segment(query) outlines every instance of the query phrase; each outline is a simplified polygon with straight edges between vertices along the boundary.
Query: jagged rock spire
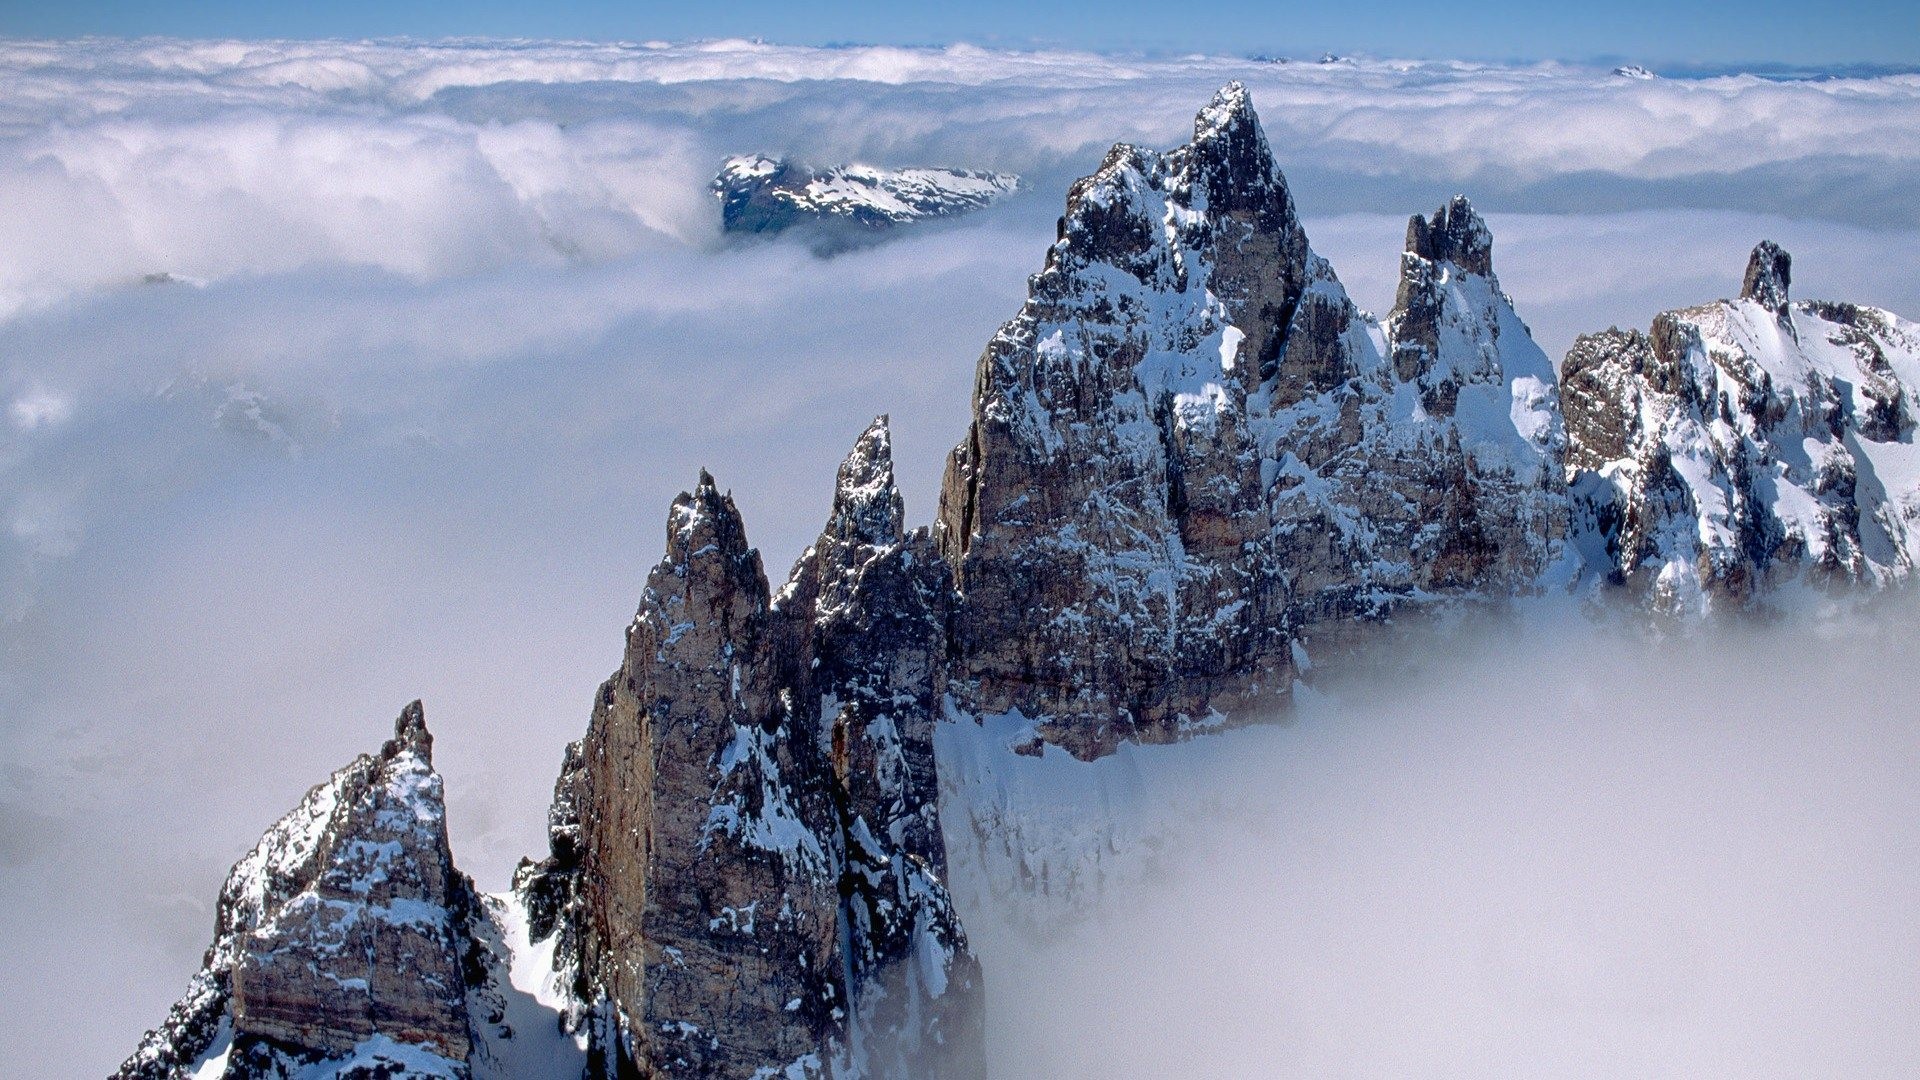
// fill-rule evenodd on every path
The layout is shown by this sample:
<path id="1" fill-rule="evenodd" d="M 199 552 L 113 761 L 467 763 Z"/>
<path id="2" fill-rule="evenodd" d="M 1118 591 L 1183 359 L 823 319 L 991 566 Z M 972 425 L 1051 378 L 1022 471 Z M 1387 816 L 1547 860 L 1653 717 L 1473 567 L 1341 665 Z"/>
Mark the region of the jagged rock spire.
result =
<path id="1" fill-rule="evenodd" d="M 693 491 L 681 493 L 674 501 L 668 514 L 667 547 L 662 566 L 689 567 L 697 565 L 712 567 L 700 576 L 716 589 L 718 580 L 727 580 L 728 587 L 749 594 L 766 591 L 758 553 L 748 542 L 742 517 L 730 495 L 720 491 L 710 473 L 702 468 Z M 752 579 L 761 579 L 757 591 Z"/>
<path id="2" fill-rule="evenodd" d="M 889 418 L 883 413 L 867 427 L 837 471 L 833 508 L 827 532 L 833 539 L 876 546 L 898 542 L 904 534 L 904 504 L 894 478 Z"/>
<path id="3" fill-rule="evenodd" d="M 1537 380 L 1542 395 L 1554 383 L 1552 364 L 1538 348 L 1493 274 L 1492 232 L 1464 195 L 1455 195 L 1429 217 L 1415 215 L 1409 221 L 1394 309 L 1386 326 L 1395 377 L 1418 385 L 1423 409 L 1432 416 L 1453 417 L 1462 387 L 1507 383 L 1519 377 Z M 1560 436 L 1544 396 L 1535 404 L 1544 408 L 1537 424 L 1530 423 L 1528 440 L 1549 457 Z M 1486 448 L 1475 448 L 1475 456 L 1484 456 Z"/>
<path id="4" fill-rule="evenodd" d="M 1294 216 L 1291 200 L 1245 86 L 1236 80 L 1222 87 L 1207 106 L 1196 115 L 1193 141 L 1187 151 L 1191 157 L 1195 182 L 1209 210 L 1218 213 L 1252 212 L 1259 216 L 1264 227 L 1281 227 Z"/>
<path id="5" fill-rule="evenodd" d="M 1465 195 L 1455 195 L 1429 218 L 1414 215 L 1408 225 L 1405 251 L 1426 260 L 1450 262 L 1467 272 L 1484 275 L 1492 275 L 1492 239 L 1490 231 Z"/>
<path id="6" fill-rule="evenodd" d="M 586 738 L 569 752 L 551 815 L 551 857 L 522 867 L 515 880 L 541 938 L 557 934 L 556 963 L 577 976 L 573 993 L 589 1023 L 590 1075 L 960 1077 L 979 1076 L 978 971 L 937 874 L 944 862 L 930 734 L 939 714 L 948 574 L 924 532 L 903 540 L 886 418 L 866 428 L 840 471 L 829 526 L 774 603 L 736 507 L 705 472 L 669 512 L 667 552 L 648 579 L 621 668 L 602 688 Z"/>
<path id="7" fill-rule="evenodd" d="M 1775 242 L 1763 239 L 1752 251 L 1742 285 L 1741 298 L 1755 302 L 1779 315 L 1784 315 L 1790 302 L 1791 256 Z"/>
<path id="8" fill-rule="evenodd" d="M 382 756 L 388 759 L 408 750 L 417 753 L 430 764 L 433 738 L 426 725 L 423 703 L 417 699 L 407 705 L 396 720 L 394 737 L 383 747 Z"/>
<path id="9" fill-rule="evenodd" d="M 122 1068 L 120 1080 L 173 1080 L 202 1073 L 207 1058 L 226 1054 L 228 1076 L 280 1076 L 329 1061 L 344 1075 L 386 1075 L 404 1069 L 378 1048 L 378 1036 L 436 1063 L 441 1075 L 464 1077 L 479 1025 L 469 1011 L 474 947 L 470 923 L 479 904 L 469 881 L 455 869 L 447 838 L 442 781 L 427 759 L 431 744 L 421 703 L 407 705 L 378 755 L 362 755 L 312 790 L 233 868 L 219 897 L 213 946 L 185 996 Z"/>
<path id="10" fill-rule="evenodd" d="M 570 907 L 565 942 L 576 954 L 583 1003 L 604 999 L 613 1011 L 596 1029 L 589 1054 L 610 1074 L 740 1077 L 823 1054 L 838 1028 L 845 995 L 836 955 L 837 859 L 832 817 L 809 740 L 800 737 L 776 688 L 768 585 L 737 508 L 703 469 L 693 491 L 677 496 L 668 514 L 666 555 L 649 576 L 620 670 L 604 685 L 566 790 L 557 794 L 558 818 L 551 871 L 573 875 L 574 885 L 540 890 Z"/>

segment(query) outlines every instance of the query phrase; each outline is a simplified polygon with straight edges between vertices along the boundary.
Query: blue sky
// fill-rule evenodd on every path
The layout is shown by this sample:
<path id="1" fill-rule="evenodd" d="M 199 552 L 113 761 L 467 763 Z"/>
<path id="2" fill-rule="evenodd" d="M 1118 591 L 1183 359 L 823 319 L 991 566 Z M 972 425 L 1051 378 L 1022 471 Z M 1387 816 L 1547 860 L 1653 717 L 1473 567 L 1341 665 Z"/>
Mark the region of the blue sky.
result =
<path id="1" fill-rule="evenodd" d="M 1764 64 L 1817 67 L 1855 63 L 1905 66 L 1920 62 L 1920 7 L 1907 0 L 1869 0 L 1815 6 L 1803 0 L 1719 0 L 1680 4 L 1633 0 L 1587 5 L 1552 5 L 1505 1 L 1448 4 L 1417 0 L 1380 0 L 1368 5 L 1228 0 L 1199 6 L 1170 0 L 1106 0 L 1092 3 L 1040 4 L 998 0 L 944 6 L 841 0 L 797 4 L 764 0 L 725 3 L 620 3 L 609 0 L 557 0 L 539 5 L 521 0 L 344 0 L 323 4 L 258 3 L 247 0 L 70 0 L 0 0 L 0 35 L 47 37 L 156 34 L 201 37 L 523 36 L 628 39 L 746 36 L 798 44 L 850 41 L 897 44 L 1051 44 L 1094 49 L 1185 50 L 1306 55 L 1328 50 L 1402 56 L 1507 59 L 1629 59 L 1672 67 Z"/>

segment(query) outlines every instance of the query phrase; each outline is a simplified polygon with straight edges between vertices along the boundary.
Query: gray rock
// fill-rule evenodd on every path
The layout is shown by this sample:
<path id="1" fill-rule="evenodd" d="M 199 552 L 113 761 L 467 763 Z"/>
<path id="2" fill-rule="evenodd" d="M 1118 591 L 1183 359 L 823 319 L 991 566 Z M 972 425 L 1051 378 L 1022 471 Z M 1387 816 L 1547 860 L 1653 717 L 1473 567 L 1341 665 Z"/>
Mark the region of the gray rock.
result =
<path id="1" fill-rule="evenodd" d="M 1606 552 L 1610 579 L 1658 611 L 1691 616 L 1719 607 L 1750 609 L 1789 581 L 1831 586 L 1886 583 L 1908 575 L 1920 550 L 1920 475 L 1908 464 L 1916 383 L 1920 381 L 1920 334 L 1891 314 L 1850 305 L 1789 300 L 1790 257 L 1774 243 L 1762 242 L 1749 260 L 1740 298 L 1660 314 L 1648 334 L 1615 330 L 1578 339 L 1565 361 L 1563 401 L 1570 440 L 1569 476 L 1598 551 Z"/>
<path id="2" fill-rule="evenodd" d="M 1740 296 L 1784 317 L 1790 301 L 1789 288 L 1791 281 L 1791 256 L 1773 241 L 1762 241 L 1752 251 L 1744 277 Z"/>
<path id="3" fill-rule="evenodd" d="M 598 1068 L 608 1075 L 747 1077 L 764 1074 L 877 1077 L 978 1076 L 983 1068 L 979 972 L 945 891 L 931 740 L 944 676 L 949 575 L 925 533 L 905 537 L 884 420 L 867 430 L 840 471 L 832 517 L 775 604 L 737 511 L 708 476 L 673 504 L 666 556 L 650 577 L 620 671 L 603 687 L 586 739 L 570 751 L 551 814 L 551 855 L 516 875 L 539 937 L 560 934 L 557 963 L 576 977 L 577 1022 L 590 1025 Z"/>
<path id="4" fill-rule="evenodd" d="M 227 1078 L 278 1077 L 325 1061 L 345 1076 L 434 1075 L 465 1077 L 475 1038 L 466 998 L 476 978 L 470 922 L 479 910 L 470 882 L 454 868 L 446 834 L 442 785 L 431 764 L 431 739 L 418 701 L 401 713 L 393 736 L 376 755 L 360 757 L 311 792 L 235 866 L 220 894 L 214 939 L 203 968 L 162 1026 L 149 1034 L 117 1075 L 128 1080 L 184 1077 L 206 1059 L 224 1057 Z"/>

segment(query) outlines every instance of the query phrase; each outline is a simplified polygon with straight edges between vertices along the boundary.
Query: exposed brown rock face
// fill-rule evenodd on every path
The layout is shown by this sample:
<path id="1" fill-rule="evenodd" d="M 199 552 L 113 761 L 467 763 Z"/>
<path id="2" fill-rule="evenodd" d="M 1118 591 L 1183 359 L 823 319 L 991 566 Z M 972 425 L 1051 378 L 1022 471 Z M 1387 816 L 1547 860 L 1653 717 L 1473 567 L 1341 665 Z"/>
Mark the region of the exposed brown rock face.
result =
<path id="1" fill-rule="evenodd" d="M 468 927 L 478 905 L 469 881 L 454 868 L 447 841 L 441 780 L 431 766 L 431 738 L 418 701 L 400 716 L 394 736 L 375 756 L 362 756 L 315 789 L 235 867 L 220 895 L 214 945 L 187 995 L 120 1070 L 123 1078 L 183 1077 L 224 1037 L 227 1078 L 282 1076 L 312 1062 L 344 1063 L 342 1075 L 378 1076 L 401 1060 L 426 1061 L 441 1075 L 465 1076 L 475 1040 L 467 1003 L 474 950 Z"/>
<path id="2" fill-rule="evenodd" d="M 1920 335 L 1887 312 L 1845 305 L 1789 301 L 1790 257 L 1775 244 L 1762 242 L 1750 257 L 1740 299 L 1662 313 L 1646 335 L 1616 330 L 1580 338 L 1569 353 L 1563 372 L 1571 481 L 1604 555 L 1589 558 L 1657 609 L 1682 615 L 1754 602 L 1768 587 L 1803 578 L 1822 584 L 1887 581 L 1908 574 L 1920 549 L 1920 479 L 1906 463 L 1916 378 L 1920 378 Z"/>
<path id="3" fill-rule="evenodd" d="M 576 809 L 578 834 L 555 846 L 579 847 L 575 932 L 587 1000 L 606 999 L 618 1036 L 604 1047 L 610 1070 L 672 1076 L 749 1076 L 762 1067 L 802 1061 L 826 1047 L 846 1007 L 837 947 L 837 852 L 828 792 L 811 765 L 812 749 L 776 690 L 769 594 L 758 553 L 748 545 L 737 509 L 704 473 L 696 489 L 676 500 L 669 516 L 666 556 L 650 575 L 621 669 L 601 689 L 568 798 Z"/>
<path id="4" fill-rule="evenodd" d="M 926 529 L 905 534 L 903 507 L 893 476 L 890 434 L 883 416 L 867 429 L 839 471 L 832 516 L 822 537 L 800 560 L 776 604 L 791 643 L 793 696 L 828 752 L 846 859 L 841 877 L 854 1017 L 849 1033 L 849 1053 L 861 1075 L 898 1078 L 978 1077 L 983 1069 L 982 978 L 945 889 L 946 850 L 939 819 L 933 736 L 946 683 L 952 575 Z"/>
<path id="5" fill-rule="evenodd" d="M 598 1066 L 606 1075 L 752 1077 L 767 1069 L 790 1075 L 898 1077 L 978 1076 L 981 1070 L 980 977 L 940 880 L 944 864 L 931 745 L 943 675 L 948 574 L 925 534 L 905 538 L 885 422 L 875 422 L 840 471 L 832 518 L 775 603 L 736 509 L 707 476 L 673 505 L 666 557 L 650 577 L 621 670 L 603 687 L 587 737 L 569 756 L 554 806 L 552 855 L 543 865 L 523 867 L 517 884 L 536 917 L 535 934 L 562 933 L 561 961 L 575 965 L 582 1002 L 599 1002 Z"/>
<path id="6" fill-rule="evenodd" d="M 1347 376 L 1344 353 L 1308 357 L 1283 349 L 1285 328 L 1300 306 L 1311 272 L 1305 237 L 1246 94 L 1236 84 L 1197 117 L 1194 143 L 1163 156 L 1117 145 L 1098 172 L 1072 186 L 1063 229 L 1020 314 L 996 335 L 979 363 L 972 430 L 949 461 L 937 533 L 964 598 L 955 624 L 967 705 L 988 713 L 1017 709 L 1044 721 L 1047 736 L 1081 755 L 1103 754 L 1124 738 L 1165 739 L 1208 722 L 1214 709 L 1245 699 L 1283 700 L 1292 684 L 1284 580 L 1261 541 L 1270 525 L 1248 401 L 1272 377 L 1290 387 L 1317 387 Z"/>
<path id="7" fill-rule="evenodd" d="M 1552 369 L 1492 277 L 1490 234 L 1463 198 L 1411 226 L 1398 309 L 1384 329 L 1355 308 L 1329 266 L 1311 251 L 1245 91 L 1232 85 L 1197 117 L 1193 143 L 1163 155 L 1118 145 L 1094 175 L 1073 185 L 1061 231 L 1022 311 L 991 341 L 977 371 L 972 430 L 949 462 L 937 532 L 962 596 L 956 618 L 957 696 L 971 711 L 1025 713 L 1044 737 L 1083 757 L 1108 753 L 1121 739 L 1166 740 L 1284 702 L 1292 681 L 1292 639 L 1426 598 L 1532 588 L 1564 562 L 1567 512 Z"/>

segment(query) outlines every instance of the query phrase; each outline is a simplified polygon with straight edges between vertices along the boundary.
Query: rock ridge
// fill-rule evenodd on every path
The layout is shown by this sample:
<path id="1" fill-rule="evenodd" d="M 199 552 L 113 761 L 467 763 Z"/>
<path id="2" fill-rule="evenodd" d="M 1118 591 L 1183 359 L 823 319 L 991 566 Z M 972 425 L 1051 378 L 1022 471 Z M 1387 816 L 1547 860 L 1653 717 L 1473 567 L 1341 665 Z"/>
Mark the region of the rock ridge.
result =
<path id="1" fill-rule="evenodd" d="M 599 1075 L 742 1077 L 763 1076 L 975 1077 L 981 1070 L 980 974 L 945 890 L 931 740 L 938 707 L 935 672 L 943 658 L 947 573 L 924 531 L 908 536 L 892 471 L 890 435 L 883 417 L 867 428 L 840 469 L 830 521 L 776 599 L 733 503 L 705 472 L 669 513 L 667 554 L 649 577 L 620 671 L 602 688 L 586 738 L 569 750 L 555 799 L 549 856 L 517 874 L 517 889 L 538 916 L 535 937 L 558 936 L 557 962 L 569 969 Z"/>
<path id="2" fill-rule="evenodd" d="M 470 1013 L 469 996 L 483 980 L 470 924 L 480 910 L 471 883 L 455 869 L 447 841 L 441 780 L 431 765 L 432 738 L 418 700 L 401 712 L 392 738 L 375 754 L 361 756 L 314 789 L 234 867 L 220 893 L 213 944 L 186 994 L 115 1075 L 126 1080 L 210 1076 L 230 1078 L 279 1077 L 327 1063 L 342 1076 L 435 1075 L 465 1078 L 485 1020 Z"/>

